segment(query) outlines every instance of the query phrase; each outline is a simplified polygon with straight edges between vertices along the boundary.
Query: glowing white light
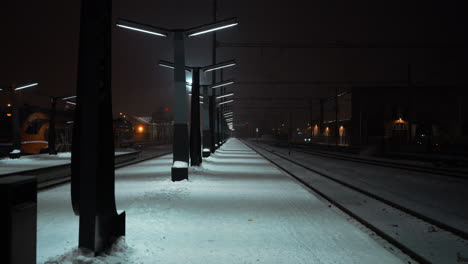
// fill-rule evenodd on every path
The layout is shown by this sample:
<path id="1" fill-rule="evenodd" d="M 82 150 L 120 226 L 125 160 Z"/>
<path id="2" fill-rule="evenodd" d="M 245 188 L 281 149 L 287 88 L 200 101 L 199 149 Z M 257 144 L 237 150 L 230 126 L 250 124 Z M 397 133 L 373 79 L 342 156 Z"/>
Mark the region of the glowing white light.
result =
<path id="1" fill-rule="evenodd" d="M 78 96 L 71 96 L 67 97 L 61 99 L 63 100 L 66 100 L 75 98 Z"/>
<path id="2" fill-rule="evenodd" d="M 120 27 L 136 31 L 150 34 L 164 37 L 168 37 L 166 36 L 168 35 L 160 33 L 146 30 L 141 29 L 133 27 L 127 26 L 121 24 L 117 24 L 118 27 Z"/>
<path id="3" fill-rule="evenodd" d="M 237 65 L 234 63 L 226 65 L 225 65 L 214 68 L 211 68 L 204 71 L 207 72 L 221 69 Z"/>
<path id="4" fill-rule="evenodd" d="M 199 32 L 194 33 L 187 35 L 190 37 L 199 35 L 215 31 L 220 30 L 226 28 L 232 27 L 238 25 L 237 21 L 236 23 L 234 23 L 218 27 L 214 28 Z"/>
<path id="5" fill-rule="evenodd" d="M 68 101 L 65 102 L 72 105 L 76 105 L 76 103 Z"/>
<path id="6" fill-rule="evenodd" d="M 216 99 L 219 99 L 232 96 L 235 94 L 233 93 L 229 93 L 231 94 L 228 94 L 216 97 Z"/>
<path id="7" fill-rule="evenodd" d="M 38 83 L 33 83 L 31 84 L 30 84 L 18 87 L 13 90 L 19 90 L 31 87 L 38 85 Z"/>
<path id="8" fill-rule="evenodd" d="M 211 87 L 212 89 L 221 87 L 229 85 L 234 83 L 234 81 L 229 81 L 231 82 L 222 83 L 215 85 Z"/>
<path id="9" fill-rule="evenodd" d="M 232 113 L 234 112 L 226 112 L 228 113 L 224 113 L 224 115 L 234 114 Z"/>
<path id="10" fill-rule="evenodd" d="M 233 102 L 235 100 L 230 100 L 228 101 L 222 102 L 217 105 L 221 105 Z"/>
<path id="11" fill-rule="evenodd" d="M 176 67 L 166 64 L 159 63 L 158 65 L 162 67 L 171 68 L 169 69 L 173 69 Z"/>
<path id="12" fill-rule="evenodd" d="M 199 96 L 200 100 L 201 99 L 205 98 L 203 96 Z M 187 95 L 192 96 L 192 94 L 190 93 Z"/>

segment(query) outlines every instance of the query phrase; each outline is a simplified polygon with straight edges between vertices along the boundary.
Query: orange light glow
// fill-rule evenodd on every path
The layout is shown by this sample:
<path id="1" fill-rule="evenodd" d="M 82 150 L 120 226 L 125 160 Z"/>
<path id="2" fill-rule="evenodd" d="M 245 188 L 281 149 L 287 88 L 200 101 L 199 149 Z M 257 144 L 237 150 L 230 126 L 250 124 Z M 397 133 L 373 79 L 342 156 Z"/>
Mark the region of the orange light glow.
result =
<path id="1" fill-rule="evenodd" d="M 11 104 L 7 104 L 7 107 L 11 107 Z"/>
<path id="2" fill-rule="evenodd" d="M 405 121 L 400 117 L 399 119 L 395 120 L 395 123 L 405 123 Z"/>
<path id="3" fill-rule="evenodd" d="M 143 126 L 138 126 L 138 132 L 141 133 L 145 130 L 144 129 Z"/>
<path id="4" fill-rule="evenodd" d="M 7 113 L 6 116 L 11 117 L 13 115 L 11 113 Z"/>

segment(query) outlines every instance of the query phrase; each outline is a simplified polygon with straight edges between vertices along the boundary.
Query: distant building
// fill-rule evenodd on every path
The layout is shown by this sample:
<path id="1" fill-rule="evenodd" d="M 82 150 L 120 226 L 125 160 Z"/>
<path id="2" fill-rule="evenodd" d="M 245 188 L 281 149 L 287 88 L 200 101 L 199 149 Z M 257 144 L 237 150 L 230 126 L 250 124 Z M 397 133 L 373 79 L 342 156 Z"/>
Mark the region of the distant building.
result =
<path id="1" fill-rule="evenodd" d="M 335 94 L 316 101 L 311 114 L 311 124 L 307 129 L 312 143 L 345 145 L 364 146 L 375 145 L 387 150 L 425 152 L 434 150 L 452 152 L 462 152 L 468 145 L 468 92 L 467 87 L 457 86 L 417 86 L 409 88 L 400 86 L 401 87 L 353 87 L 345 89 L 336 89 Z"/>
<path id="2" fill-rule="evenodd" d="M 147 116 L 146 117 L 128 116 L 121 113 L 118 119 L 114 120 L 114 126 L 115 132 L 114 134 L 116 147 L 124 147 L 133 146 L 139 143 L 146 143 L 151 142 L 163 144 L 172 142 L 173 121 L 171 120 L 171 116 L 162 107 L 161 111 L 155 112 L 151 117 Z"/>

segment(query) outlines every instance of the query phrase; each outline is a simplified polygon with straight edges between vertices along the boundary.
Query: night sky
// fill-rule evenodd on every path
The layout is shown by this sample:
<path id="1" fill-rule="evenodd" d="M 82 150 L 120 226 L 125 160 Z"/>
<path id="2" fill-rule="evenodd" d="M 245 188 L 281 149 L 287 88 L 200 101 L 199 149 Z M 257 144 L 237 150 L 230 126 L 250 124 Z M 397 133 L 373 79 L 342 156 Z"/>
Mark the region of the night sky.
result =
<path id="1" fill-rule="evenodd" d="M 235 91 L 238 104 L 233 107 L 242 119 L 246 119 L 246 110 L 241 109 L 242 99 L 250 96 L 271 98 L 290 97 L 317 98 L 324 95 L 330 87 L 341 83 L 370 85 L 383 82 L 404 83 L 407 79 L 408 64 L 412 64 L 413 80 L 416 84 L 466 84 L 468 71 L 466 42 L 467 36 L 467 12 L 462 5 L 463 1 L 424 1 L 422 5 L 410 4 L 405 1 L 324 1 L 218 0 L 218 20 L 238 16 L 239 26 L 217 33 L 218 41 L 228 43 L 252 43 L 285 44 L 281 47 L 249 48 L 218 48 L 217 61 L 236 59 L 240 66 L 224 72 L 224 79 L 234 78 L 241 83 L 231 87 L 227 91 Z M 19 85 L 33 80 L 41 85 L 21 93 L 21 102 L 36 105 L 47 106 L 49 95 L 60 96 L 75 94 L 76 84 L 80 1 L 75 0 L 23 1 L 2 1 L 0 12 L 1 47 L 0 52 L 0 85 Z M 113 103 L 114 113 L 122 112 L 146 117 L 160 107 L 172 107 L 173 71 L 156 67 L 158 59 L 173 61 L 171 40 L 113 27 Z M 213 0 L 167 0 L 155 1 L 141 0 L 129 1 L 115 0 L 113 4 L 114 19 L 123 18 L 166 28 L 188 28 L 212 22 Z M 212 33 L 186 41 L 186 57 L 188 66 L 202 66 L 211 64 Z M 379 44 L 379 48 L 335 48 L 350 45 Z M 287 48 L 298 44 L 319 44 L 314 48 Z M 450 45 L 443 48 L 431 48 L 430 45 Z M 211 84 L 211 75 L 201 81 Z M 0 94 L 1 102 L 6 103 L 5 94 Z M 464 43 L 466 48 L 449 47 Z M 393 48 L 384 47 L 392 44 Z"/>

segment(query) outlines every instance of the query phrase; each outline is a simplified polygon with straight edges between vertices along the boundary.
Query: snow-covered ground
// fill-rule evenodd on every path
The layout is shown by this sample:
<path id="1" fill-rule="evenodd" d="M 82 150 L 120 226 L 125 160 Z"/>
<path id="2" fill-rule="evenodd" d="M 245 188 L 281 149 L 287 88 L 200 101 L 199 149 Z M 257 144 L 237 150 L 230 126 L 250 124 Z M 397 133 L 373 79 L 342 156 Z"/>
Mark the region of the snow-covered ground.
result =
<path id="1" fill-rule="evenodd" d="M 170 182 L 172 157 L 168 155 L 117 170 L 116 193 L 118 209 L 126 211 L 126 237 L 120 240 L 107 254 L 93 259 L 76 249 L 78 237 L 78 217 L 74 217 L 70 204 L 69 185 L 40 192 L 38 196 L 38 263 L 131 263 L 329 263 L 386 263 L 403 263 L 400 259 L 385 249 L 369 235 L 329 207 L 307 190 L 237 140 L 232 139 L 212 156 L 204 160 L 202 167 L 196 169 L 190 168 L 189 181 Z"/>
<path id="2" fill-rule="evenodd" d="M 308 166 L 313 166 L 313 169 L 362 189 L 366 190 L 402 206 L 464 231 L 468 233 L 468 212 L 465 208 L 468 203 L 468 195 L 465 194 L 468 187 L 468 181 L 465 179 L 454 178 L 442 175 L 438 175 L 372 165 L 350 161 L 340 160 L 312 155 L 292 150 L 288 156 L 288 149 L 264 145 L 260 145 L 270 150 L 274 150 L 276 154 L 281 154 Z"/>
<path id="3" fill-rule="evenodd" d="M 468 241 L 450 232 L 419 219 L 378 200 L 349 188 L 309 170 L 290 162 L 286 159 L 293 159 L 306 167 L 316 170 L 322 169 L 325 165 L 314 160 L 314 156 L 299 156 L 293 151 L 290 156 L 287 149 L 274 148 L 270 146 L 266 149 L 274 149 L 273 154 L 255 144 L 247 143 L 253 148 L 279 166 L 286 169 L 291 173 L 321 192 L 321 193 L 353 214 L 362 219 L 369 225 L 411 251 L 427 263 L 442 264 L 464 262 L 468 253 Z M 322 170 L 323 173 L 337 179 L 344 179 L 353 186 L 359 186 L 358 182 L 359 176 L 351 177 L 352 173 L 359 174 L 360 170 L 347 173 L 346 171 L 330 170 L 326 171 Z M 363 189 L 379 196 L 383 192 L 373 188 L 365 187 Z M 337 169 L 343 166 L 340 160 L 333 160 Z M 383 174 L 382 170 L 374 172 L 378 175 Z M 406 197 L 401 195 L 400 199 Z"/>
<path id="4" fill-rule="evenodd" d="M 31 155 L 25 155 L 18 159 L 14 159 L 6 158 L 0 159 L 0 175 L 5 174 L 15 173 L 17 172 L 38 169 L 62 165 L 69 164 L 71 159 L 71 152 L 63 152 L 56 155 L 43 154 Z M 115 156 L 122 155 L 129 153 L 130 152 L 116 152 Z"/>

